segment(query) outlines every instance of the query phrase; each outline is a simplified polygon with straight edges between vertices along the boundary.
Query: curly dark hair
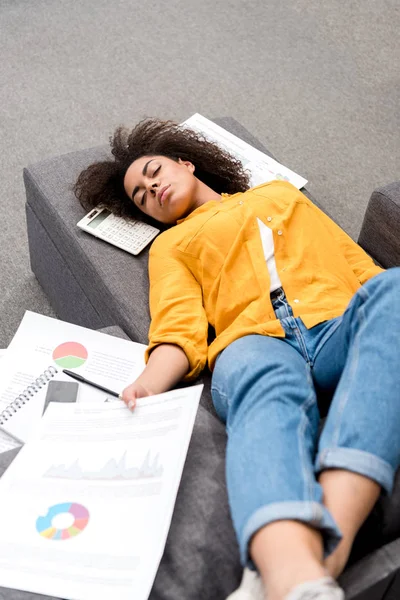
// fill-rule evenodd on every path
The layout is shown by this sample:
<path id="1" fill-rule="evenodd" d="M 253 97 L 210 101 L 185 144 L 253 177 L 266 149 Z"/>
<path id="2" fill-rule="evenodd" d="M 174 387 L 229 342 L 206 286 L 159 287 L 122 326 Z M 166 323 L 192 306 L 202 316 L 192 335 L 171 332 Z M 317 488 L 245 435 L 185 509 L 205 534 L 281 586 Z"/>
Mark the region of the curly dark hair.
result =
<path id="1" fill-rule="evenodd" d="M 249 186 L 249 175 L 244 169 L 241 162 L 215 143 L 209 141 L 201 134 L 170 120 L 166 121 L 154 118 L 146 118 L 140 122 L 131 131 L 124 127 L 119 127 L 110 139 L 112 159 L 96 162 L 81 172 L 73 188 L 74 193 L 84 208 L 89 210 L 100 204 L 107 207 L 114 213 L 127 218 L 132 217 L 154 223 L 152 219 L 141 212 L 127 195 L 124 188 L 124 178 L 127 170 L 134 161 L 143 156 L 161 155 L 176 160 L 180 159 L 192 162 L 196 169 L 196 177 L 216 192 L 230 194 L 247 190 Z"/>

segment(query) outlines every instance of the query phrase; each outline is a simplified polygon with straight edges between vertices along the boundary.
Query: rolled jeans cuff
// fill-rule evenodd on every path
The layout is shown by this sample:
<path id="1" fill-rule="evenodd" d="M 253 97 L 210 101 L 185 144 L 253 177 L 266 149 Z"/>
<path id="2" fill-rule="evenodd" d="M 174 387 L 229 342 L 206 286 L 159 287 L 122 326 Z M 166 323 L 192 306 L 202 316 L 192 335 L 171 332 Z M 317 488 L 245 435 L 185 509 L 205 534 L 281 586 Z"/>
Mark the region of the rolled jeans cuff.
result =
<path id="1" fill-rule="evenodd" d="M 270 523 L 281 520 L 292 520 L 302 522 L 318 530 L 322 533 L 324 545 L 324 558 L 332 553 L 342 538 L 342 534 L 336 524 L 328 510 L 322 505 L 317 502 L 299 501 L 294 501 L 290 502 L 282 502 L 274 503 L 261 507 L 250 517 L 245 526 L 239 541 L 241 561 L 243 565 L 255 570 L 255 566 L 249 555 L 249 544 L 252 537 L 259 529 Z"/>
<path id="2" fill-rule="evenodd" d="M 377 456 L 365 451 L 351 448 L 338 447 L 336 448 L 327 448 L 320 451 L 316 459 L 315 468 L 316 474 L 326 469 L 335 468 L 348 470 L 365 476 L 377 482 L 384 490 L 387 494 L 391 493 L 393 486 L 395 472 L 390 464 Z"/>

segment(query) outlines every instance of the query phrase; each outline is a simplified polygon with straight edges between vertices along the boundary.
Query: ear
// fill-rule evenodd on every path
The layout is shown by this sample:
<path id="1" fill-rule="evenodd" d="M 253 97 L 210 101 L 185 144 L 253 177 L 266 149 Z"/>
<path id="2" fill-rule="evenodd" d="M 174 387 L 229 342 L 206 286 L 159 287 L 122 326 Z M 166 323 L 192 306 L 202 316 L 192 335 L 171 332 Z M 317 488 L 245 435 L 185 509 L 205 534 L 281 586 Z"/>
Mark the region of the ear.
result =
<path id="1" fill-rule="evenodd" d="M 179 165 L 180 164 L 186 166 L 191 173 L 193 174 L 195 170 L 195 166 L 189 161 L 184 161 L 180 158 L 178 158 Z"/>

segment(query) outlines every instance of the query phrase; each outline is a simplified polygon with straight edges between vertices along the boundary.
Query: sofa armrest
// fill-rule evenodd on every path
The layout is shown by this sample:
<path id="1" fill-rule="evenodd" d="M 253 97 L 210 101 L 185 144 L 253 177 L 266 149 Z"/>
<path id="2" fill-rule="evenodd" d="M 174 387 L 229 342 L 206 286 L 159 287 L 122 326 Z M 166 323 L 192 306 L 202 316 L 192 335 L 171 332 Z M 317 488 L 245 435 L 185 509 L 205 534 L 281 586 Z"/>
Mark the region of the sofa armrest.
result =
<path id="1" fill-rule="evenodd" d="M 383 187 L 376 189 L 372 194 L 367 207 L 358 241 L 359 245 L 375 259 L 385 268 L 400 266 L 400 181 L 396 181 Z"/>
<path id="2" fill-rule="evenodd" d="M 400 538 L 368 555 L 350 567 L 346 568 L 344 572 L 339 578 L 339 582 L 345 592 L 347 600 L 378 600 L 399 598 L 400 586 Z"/>

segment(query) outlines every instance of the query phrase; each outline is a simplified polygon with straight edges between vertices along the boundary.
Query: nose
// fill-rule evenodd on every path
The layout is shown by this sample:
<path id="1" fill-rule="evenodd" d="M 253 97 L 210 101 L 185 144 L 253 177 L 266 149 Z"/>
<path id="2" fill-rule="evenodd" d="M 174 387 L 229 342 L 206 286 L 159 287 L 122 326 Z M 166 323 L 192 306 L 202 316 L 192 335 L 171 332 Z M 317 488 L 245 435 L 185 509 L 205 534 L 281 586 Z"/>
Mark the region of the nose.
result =
<path id="1" fill-rule="evenodd" d="M 158 180 L 156 181 L 149 181 L 147 187 L 148 192 L 152 193 L 154 195 L 156 194 L 160 184 Z"/>

